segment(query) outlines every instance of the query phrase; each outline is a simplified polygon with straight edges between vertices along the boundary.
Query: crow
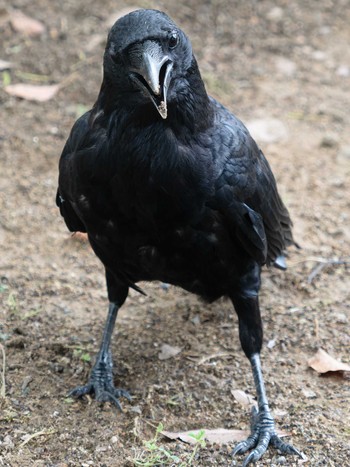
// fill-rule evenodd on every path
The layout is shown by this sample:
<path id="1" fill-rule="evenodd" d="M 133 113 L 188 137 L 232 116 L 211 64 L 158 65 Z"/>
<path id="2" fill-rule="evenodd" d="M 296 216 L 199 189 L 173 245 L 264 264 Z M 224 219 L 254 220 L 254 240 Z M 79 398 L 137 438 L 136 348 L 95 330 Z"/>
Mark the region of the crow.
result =
<path id="1" fill-rule="evenodd" d="M 109 32 L 103 60 L 103 80 L 97 100 L 92 109 L 77 120 L 64 147 L 59 164 L 59 180 L 56 201 L 68 229 L 87 233 L 92 249 L 104 265 L 109 303 L 109 308 L 101 345 L 87 384 L 73 389 L 70 394 L 76 398 L 90 393 L 98 401 L 111 401 L 120 409 L 120 397 L 131 398 L 126 390 L 115 387 L 112 374 L 113 364 L 110 345 L 118 311 L 127 298 L 129 287 L 143 293 L 137 283 L 141 281 L 160 281 L 182 287 L 209 302 L 225 297 L 231 300 L 238 316 L 241 347 L 251 364 L 259 408 L 252 412 L 251 435 L 233 450 L 233 454 L 250 452 L 244 460 L 244 466 L 259 459 L 270 444 L 284 453 L 302 455 L 297 449 L 281 440 L 277 435 L 267 399 L 260 361 L 263 333 L 258 299 L 262 266 L 266 264 L 285 269 L 284 251 L 294 243 L 290 216 L 278 193 L 274 176 L 266 159 L 242 122 L 221 104 L 207 94 L 189 39 L 179 27 L 162 11 L 140 9 L 118 19 Z"/>

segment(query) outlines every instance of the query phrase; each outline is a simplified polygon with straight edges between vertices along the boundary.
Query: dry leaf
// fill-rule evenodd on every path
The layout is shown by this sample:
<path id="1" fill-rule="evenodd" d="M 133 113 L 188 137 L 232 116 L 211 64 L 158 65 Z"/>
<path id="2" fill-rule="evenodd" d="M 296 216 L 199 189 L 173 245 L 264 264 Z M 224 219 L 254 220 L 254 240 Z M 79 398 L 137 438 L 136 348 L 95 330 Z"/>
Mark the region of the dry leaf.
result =
<path id="1" fill-rule="evenodd" d="M 71 236 L 71 238 L 78 241 L 82 243 L 86 243 L 88 241 L 88 237 L 87 234 L 82 232 L 76 231 Z"/>
<path id="2" fill-rule="evenodd" d="M 16 84 L 5 86 L 4 90 L 9 94 L 13 96 L 28 100 L 42 102 L 47 101 L 51 99 L 55 96 L 58 91 L 60 87 L 58 84 L 52 85 L 33 85 L 29 84 L 20 83 Z"/>
<path id="3" fill-rule="evenodd" d="M 247 407 L 256 406 L 257 408 L 257 403 L 252 396 L 248 394 L 241 390 L 231 390 L 231 393 L 238 403 L 239 403 L 244 406 L 249 406 Z"/>
<path id="4" fill-rule="evenodd" d="M 160 360 L 164 360 L 169 359 L 179 354 L 182 350 L 182 348 L 178 347 L 174 347 L 167 344 L 163 344 L 161 348 L 161 350 L 158 356 L 158 357 Z"/>
<path id="5" fill-rule="evenodd" d="M 19 10 L 12 10 L 10 13 L 10 21 L 12 26 L 15 31 L 22 33 L 28 36 L 33 37 L 40 35 L 45 31 L 45 25 L 39 21 L 35 19 L 31 18 L 27 16 Z"/>
<path id="6" fill-rule="evenodd" d="M 246 430 L 238 430 L 219 428 L 217 429 L 212 429 L 210 430 L 204 429 L 205 434 L 204 439 L 211 443 L 222 444 L 226 444 L 235 442 L 239 442 L 245 440 L 249 436 L 250 432 Z M 194 444 L 197 442 L 195 438 L 189 435 L 193 434 L 196 435 L 202 430 L 194 430 L 182 432 L 176 432 L 162 431 L 161 433 L 166 437 L 173 440 L 179 439 L 185 443 Z M 284 432 L 277 429 L 277 434 L 282 437 L 290 435 L 290 433 Z"/>
<path id="7" fill-rule="evenodd" d="M 308 365 L 312 368 L 319 373 L 336 372 L 350 372 L 350 365 L 344 363 L 339 361 L 332 357 L 326 352 L 322 349 L 319 349 L 315 355 L 308 361 Z"/>

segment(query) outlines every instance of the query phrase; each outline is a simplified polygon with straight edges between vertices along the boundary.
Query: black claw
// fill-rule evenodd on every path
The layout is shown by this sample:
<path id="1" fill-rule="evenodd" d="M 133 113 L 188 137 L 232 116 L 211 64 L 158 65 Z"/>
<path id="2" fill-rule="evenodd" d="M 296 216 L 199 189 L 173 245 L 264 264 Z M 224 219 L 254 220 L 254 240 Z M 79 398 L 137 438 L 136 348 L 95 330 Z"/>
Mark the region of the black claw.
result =
<path id="1" fill-rule="evenodd" d="M 84 396 L 84 395 L 91 394 L 93 391 L 92 385 L 89 384 L 84 386 L 79 386 L 75 388 L 74 388 L 69 392 L 67 396 L 69 397 L 80 398 Z"/>
<path id="2" fill-rule="evenodd" d="M 256 446 L 258 439 L 258 433 L 252 433 L 246 440 L 241 442 L 233 449 L 232 454 L 233 455 L 246 453 L 246 452 Z"/>
<path id="3" fill-rule="evenodd" d="M 90 377 L 89 383 L 83 386 L 80 386 L 75 388 L 69 392 L 68 397 L 81 398 L 86 395 L 94 396 L 95 400 L 102 403 L 109 402 L 113 404 L 122 412 L 122 408 L 119 399 L 120 397 L 124 397 L 131 402 L 131 397 L 128 391 L 120 388 L 115 387 L 112 380 L 112 376 L 111 372 L 107 372 L 99 373 L 93 371 Z"/>
<path id="4" fill-rule="evenodd" d="M 252 451 L 244 460 L 242 467 L 246 467 L 252 462 L 258 461 L 257 460 L 261 457 L 256 456 L 255 451 Z"/>
<path id="5" fill-rule="evenodd" d="M 281 440 L 278 436 L 275 431 L 273 420 L 269 413 L 259 413 L 255 407 L 252 409 L 251 420 L 251 434 L 246 440 L 239 443 L 237 445 L 232 451 L 232 455 L 243 454 L 252 449 L 253 449 L 243 461 L 242 467 L 246 467 L 250 464 L 259 460 L 267 450 L 268 446 L 271 445 L 277 449 L 282 453 L 287 454 L 292 454 L 297 455 L 304 459 L 306 457 L 299 450 Z"/>
<path id="6" fill-rule="evenodd" d="M 271 445 L 278 449 L 281 453 L 286 454 L 293 454 L 297 455 L 302 458 L 304 458 L 305 457 L 303 453 L 302 453 L 296 448 L 290 444 L 283 441 L 275 434 L 273 434 L 270 441 Z"/>

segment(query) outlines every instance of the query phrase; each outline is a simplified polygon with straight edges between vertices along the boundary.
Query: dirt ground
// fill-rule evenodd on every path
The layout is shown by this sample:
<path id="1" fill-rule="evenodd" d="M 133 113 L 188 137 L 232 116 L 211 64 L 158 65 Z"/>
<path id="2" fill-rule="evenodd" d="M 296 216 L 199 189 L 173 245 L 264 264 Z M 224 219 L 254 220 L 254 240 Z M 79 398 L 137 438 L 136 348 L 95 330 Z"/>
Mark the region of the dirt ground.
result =
<path id="1" fill-rule="evenodd" d="M 284 128 L 269 140 L 257 137 L 275 172 L 281 193 L 294 219 L 295 237 L 303 248 L 290 250 L 288 271 L 264 270 L 261 300 L 265 336 L 262 358 L 268 393 L 278 427 L 291 434 L 290 441 L 307 455 L 306 466 L 350 466 L 350 441 L 349 380 L 338 375 L 320 376 L 306 364 L 319 347 L 343 362 L 350 363 L 349 255 L 350 249 L 350 141 L 349 120 L 350 98 L 350 9 L 348 0 L 288 1 L 150 1 L 73 0 L 62 2 L 16 0 L 0 7 L 0 58 L 14 64 L 0 82 L 49 84 L 63 83 L 54 99 L 41 103 L 11 97 L 0 87 L 0 305 L 0 338 L 7 365 L 0 364 L 0 376 L 5 378 L 5 397 L 0 398 L 0 466 L 133 466 L 137 457 L 146 456 L 144 441 L 151 440 L 160 421 L 169 432 L 205 428 L 248 429 L 249 409 L 239 404 L 232 395 L 234 388 L 255 395 L 249 363 L 240 349 L 236 316 L 230 304 L 223 301 L 207 306 L 183 291 L 154 284 L 141 284 L 148 296 L 131 293 L 119 316 L 113 343 L 117 385 L 131 391 L 133 402 L 123 401 L 123 414 L 107 404 L 103 407 L 91 400 L 73 401 L 67 397 L 68 390 L 86 380 L 98 347 L 107 308 L 103 269 L 86 243 L 70 237 L 55 205 L 58 158 L 75 118 L 94 103 L 100 86 L 103 43 L 111 18 L 131 7 L 153 7 L 167 11 L 190 36 L 209 92 L 235 112 L 244 121 L 275 119 Z M 15 7 L 46 25 L 44 33 L 30 38 L 14 30 L 4 18 L 4 9 Z M 231 466 L 230 445 L 207 445 L 196 450 L 191 466 Z M 182 466 L 189 465 L 193 446 L 159 437 L 158 445 L 182 459 Z M 292 456 L 285 458 L 271 448 L 257 466 L 300 465 L 301 461 Z M 182 350 L 174 358 L 159 360 L 159 354 L 163 343 Z M 333 260 L 342 264 L 322 263 Z"/>

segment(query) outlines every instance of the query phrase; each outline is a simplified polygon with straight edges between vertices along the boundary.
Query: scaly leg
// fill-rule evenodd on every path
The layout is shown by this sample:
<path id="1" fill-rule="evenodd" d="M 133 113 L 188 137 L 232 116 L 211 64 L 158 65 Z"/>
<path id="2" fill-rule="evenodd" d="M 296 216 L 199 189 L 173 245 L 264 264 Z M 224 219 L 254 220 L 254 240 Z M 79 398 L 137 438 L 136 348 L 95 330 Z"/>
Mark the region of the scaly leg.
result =
<path id="1" fill-rule="evenodd" d="M 258 295 L 260 284 L 260 267 L 256 264 L 252 263 L 251 267 L 243 274 L 236 290 L 231 297 L 239 319 L 239 334 L 242 347 L 251 364 L 256 391 L 258 404 L 258 411 L 255 407 L 252 412 L 251 429 L 251 435 L 244 441 L 239 443 L 233 451 L 233 455 L 238 454 L 243 454 L 252 448 L 252 451 L 245 459 L 242 466 L 245 467 L 261 458 L 270 444 L 285 454 L 296 454 L 303 458 L 303 455 L 297 449 L 281 440 L 276 433 L 274 421 L 269 408 L 261 367 L 260 358 L 260 353 L 262 345 L 262 325 L 259 306 Z"/>
<path id="2" fill-rule="evenodd" d="M 119 288 L 108 287 L 109 297 L 115 299 L 119 298 L 117 302 L 111 302 L 109 306 L 108 314 L 103 333 L 100 349 L 97 355 L 95 364 L 91 372 L 87 385 L 77 387 L 70 391 L 69 396 L 79 398 L 88 394 L 94 395 L 96 400 L 102 402 L 112 402 L 121 410 L 119 399 L 122 396 L 130 400 L 131 398 L 128 392 L 114 386 L 113 377 L 113 363 L 110 348 L 111 339 L 117 316 L 118 311 L 120 307 L 125 301 L 128 291 L 127 287 Z M 110 286 L 111 278 L 107 274 L 107 286 Z"/>
<path id="3" fill-rule="evenodd" d="M 270 444 L 284 454 L 295 454 L 303 457 L 302 453 L 291 445 L 282 441 L 276 433 L 274 421 L 270 411 L 264 385 L 259 354 L 253 354 L 250 359 L 257 396 L 258 404 L 258 410 L 254 407 L 252 411 L 251 428 L 251 435 L 244 441 L 239 443 L 234 449 L 232 454 L 242 454 L 253 448 L 253 451 L 244 459 L 243 467 L 247 466 L 252 462 L 259 460 L 266 451 Z"/>

